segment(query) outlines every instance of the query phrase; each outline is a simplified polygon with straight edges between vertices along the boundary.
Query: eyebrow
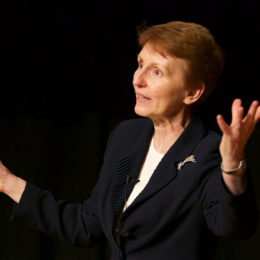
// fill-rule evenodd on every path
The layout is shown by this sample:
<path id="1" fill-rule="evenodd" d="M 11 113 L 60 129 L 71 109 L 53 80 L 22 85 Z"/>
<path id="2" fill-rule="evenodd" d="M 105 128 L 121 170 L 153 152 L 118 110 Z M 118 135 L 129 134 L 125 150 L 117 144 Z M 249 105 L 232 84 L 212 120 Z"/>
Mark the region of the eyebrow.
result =
<path id="1" fill-rule="evenodd" d="M 154 62 L 149 65 L 151 66 L 158 66 L 162 68 L 169 74 L 170 74 L 170 71 L 168 66 L 164 66 L 160 64 Z M 139 60 L 143 60 L 141 56 L 140 57 L 140 53 L 136 55 L 138 61 Z"/>

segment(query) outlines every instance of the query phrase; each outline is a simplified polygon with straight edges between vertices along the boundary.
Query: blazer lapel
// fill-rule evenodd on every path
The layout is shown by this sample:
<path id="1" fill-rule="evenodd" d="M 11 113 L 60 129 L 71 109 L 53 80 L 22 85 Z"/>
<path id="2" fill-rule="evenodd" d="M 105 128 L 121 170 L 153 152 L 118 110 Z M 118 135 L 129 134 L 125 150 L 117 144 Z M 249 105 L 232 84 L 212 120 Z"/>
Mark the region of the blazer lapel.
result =
<path id="1" fill-rule="evenodd" d="M 131 205 L 127 208 L 126 213 L 129 209 L 129 211 L 151 197 L 176 177 L 178 173 L 177 166 L 178 163 L 186 158 L 191 155 L 192 151 L 201 138 L 205 135 L 206 129 L 199 118 L 193 118 L 189 125 L 185 129 L 181 135 L 165 155 L 157 167 L 152 176 L 148 184 Z"/>
<path id="2" fill-rule="evenodd" d="M 153 126 L 152 121 L 148 128 L 144 130 L 140 137 L 135 146 L 133 144 L 129 144 L 129 150 L 127 155 L 123 155 L 116 165 L 112 181 L 112 185 L 111 189 L 112 191 L 111 195 L 112 205 L 112 211 L 114 223 L 118 219 L 122 212 L 123 207 L 129 194 L 134 186 L 134 182 L 130 180 L 137 179 L 142 165 L 147 152 L 153 131 Z"/>

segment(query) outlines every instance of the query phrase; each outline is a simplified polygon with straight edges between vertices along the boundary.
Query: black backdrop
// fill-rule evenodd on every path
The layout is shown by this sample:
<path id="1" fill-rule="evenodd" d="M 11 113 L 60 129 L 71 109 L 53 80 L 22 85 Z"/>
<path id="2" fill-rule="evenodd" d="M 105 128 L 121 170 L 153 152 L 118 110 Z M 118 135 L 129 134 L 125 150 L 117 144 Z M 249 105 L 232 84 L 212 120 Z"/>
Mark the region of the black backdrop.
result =
<path id="1" fill-rule="evenodd" d="M 257 0 L 239 1 L 168 0 L 122 1 L 37 0 L 8 0 L 0 4 L 1 37 L 0 60 L 1 64 L 0 81 L 0 158 L 15 174 L 43 188 L 51 190 L 57 198 L 66 198 L 71 201 L 80 202 L 89 195 L 97 179 L 107 138 L 114 126 L 122 120 L 135 117 L 133 112 L 134 98 L 131 83 L 136 64 L 136 55 L 138 51 L 136 40 L 136 27 L 145 21 L 148 25 L 175 20 L 181 20 L 201 23 L 210 29 L 226 53 L 226 66 L 217 88 L 205 104 L 202 113 L 210 127 L 218 131 L 215 120 L 216 113 L 222 113 L 229 121 L 231 101 L 237 97 L 242 98 L 246 108 L 253 99 L 259 98 L 259 64 L 259 42 L 257 38 L 259 31 Z M 109 250 L 106 244 L 94 249 L 84 249 L 75 247 L 16 223 L 8 223 L 12 205 L 10 199 L 0 194 L 0 260 L 71 259 L 109 259 Z M 260 226 L 250 241 L 240 242 L 220 241 L 220 246 L 217 251 L 217 259 L 224 260 L 234 257 L 238 260 L 247 259 L 260 259 L 259 243 L 260 239 Z M 260 207 L 260 181 L 258 164 L 260 160 L 260 134 L 258 125 L 247 147 L 247 156 L 253 172 L 258 204 Z"/>

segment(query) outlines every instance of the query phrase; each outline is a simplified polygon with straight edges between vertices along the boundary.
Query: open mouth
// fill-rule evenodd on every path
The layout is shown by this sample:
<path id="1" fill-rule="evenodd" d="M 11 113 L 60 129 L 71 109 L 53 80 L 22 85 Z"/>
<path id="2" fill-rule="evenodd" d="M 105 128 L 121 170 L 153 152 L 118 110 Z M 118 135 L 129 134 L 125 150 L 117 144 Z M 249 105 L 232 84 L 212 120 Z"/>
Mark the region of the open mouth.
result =
<path id="1" fill-rule="evenodd" d="M 136 94 L 136 97 L 137 101 L 141 102 L 145 102 L 151 100 L 151 99 L 147 97 L 140 94 Z"/>

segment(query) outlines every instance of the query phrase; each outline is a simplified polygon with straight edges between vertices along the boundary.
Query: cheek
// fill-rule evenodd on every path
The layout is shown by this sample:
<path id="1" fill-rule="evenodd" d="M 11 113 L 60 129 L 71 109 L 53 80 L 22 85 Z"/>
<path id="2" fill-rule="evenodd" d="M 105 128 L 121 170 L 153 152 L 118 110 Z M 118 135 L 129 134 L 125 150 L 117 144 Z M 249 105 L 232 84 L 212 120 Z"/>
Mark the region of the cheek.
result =
<path id="1" fill-rule="evenodd" d="M 170 99 L 174 96 L 175 96 L 176 89 L 175 91 L 171 86 L 167 86 L 168 85 L 158 88 L 154 91 L 157 96 L 157 97 L 168 100 L 169 99 Z"/>
<path id="2" fill-rule="evenodd" d="M 161 90 L 156 90 L 154 93 L 156 104 L 156 105 L 162 109 L 168 108 L 172 106 L 173 103 L 175 103 L 175 99 L 176 97 L 173 91 L 168 89 L 165 89 Z"/>
<path id="3" fill-rule="evenodd" d="M 168 86 L 169 85 L 165 82 L 153 82 L 153 84 L 150 84 L 151 89 L 154 95 L 154 96 L 159 98 L 162 97 L 162 98 L 167 96 L 172 92 L 172 88 Z"/>
<path id="4" fill-rule="evenodd" d="M 157 87 L 154 91 L 155 96 L 156 96 L 160 97 L 161 93 L 161 92 Z"/>

